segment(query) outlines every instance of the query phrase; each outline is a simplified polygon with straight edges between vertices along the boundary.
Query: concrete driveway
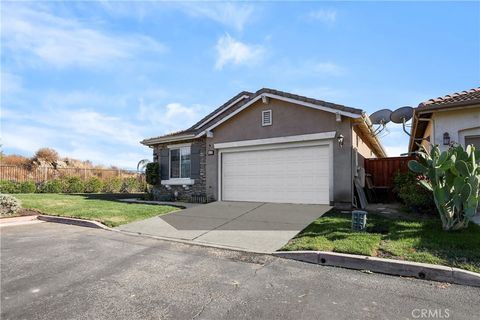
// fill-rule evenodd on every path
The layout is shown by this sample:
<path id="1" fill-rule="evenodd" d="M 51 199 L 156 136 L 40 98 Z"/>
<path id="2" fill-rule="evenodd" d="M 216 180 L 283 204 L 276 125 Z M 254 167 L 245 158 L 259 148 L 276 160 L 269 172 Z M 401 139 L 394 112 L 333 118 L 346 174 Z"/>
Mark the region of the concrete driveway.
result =
<path id="1" fill-rule="evenodd" d="M 331 206 L 321 205 L 282 204 L 250 202 L 216 202 L 187 209 L 181 211 L 120 226 L 118 229 L 126 231 L 163 237 L 179 239 L 258 252 L 273 252 L 280 248 L 314 220 L 330 210 Z"/>

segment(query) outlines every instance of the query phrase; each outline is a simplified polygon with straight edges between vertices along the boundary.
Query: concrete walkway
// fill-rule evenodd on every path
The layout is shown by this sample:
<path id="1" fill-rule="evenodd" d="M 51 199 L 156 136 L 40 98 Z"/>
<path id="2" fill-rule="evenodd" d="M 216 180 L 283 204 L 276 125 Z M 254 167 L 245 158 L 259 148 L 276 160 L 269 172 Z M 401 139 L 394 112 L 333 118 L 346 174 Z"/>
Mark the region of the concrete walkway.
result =
<path id="1" fill-rule="evenodd" d="M 216 202 L 194 207 L 169 214 L 123 225 L 116 229 L 120 230 L 162 237 L 186 240 L 235 248 L 258 252 L 273 252 L 280 248 L 314 220 L 330 210 L 330 206 L 322 205 L 280 204 L 241 202 Z"/>

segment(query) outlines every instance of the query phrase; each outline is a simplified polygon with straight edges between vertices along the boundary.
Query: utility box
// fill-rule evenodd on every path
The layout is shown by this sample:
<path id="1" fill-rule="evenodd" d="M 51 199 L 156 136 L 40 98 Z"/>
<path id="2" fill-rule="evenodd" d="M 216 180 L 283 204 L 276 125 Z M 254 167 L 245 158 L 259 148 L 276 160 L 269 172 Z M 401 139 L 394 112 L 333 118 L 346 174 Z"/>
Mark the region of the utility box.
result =
<path id="1" fill-rule="evenodd" d="M 352 230 L 354 231 L 358 231 L 363 232 L 366 230 L 367 220 L 367 212 L 365 211 L 357 210 L 353 210 L 352 213 Z"/>

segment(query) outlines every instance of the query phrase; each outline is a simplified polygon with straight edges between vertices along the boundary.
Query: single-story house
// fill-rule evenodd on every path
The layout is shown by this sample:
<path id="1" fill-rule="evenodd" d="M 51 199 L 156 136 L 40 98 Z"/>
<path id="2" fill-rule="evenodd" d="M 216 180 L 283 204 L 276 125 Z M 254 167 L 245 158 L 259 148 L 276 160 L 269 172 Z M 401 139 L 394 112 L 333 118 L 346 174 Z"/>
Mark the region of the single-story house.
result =
<path id="1" fill-rule="evenodd" d="M 153 189 L 155 197 L 174 194 L 179 198 L 187 200 L 203 194 L 209 201 L 242 201 L 313 204 L 351 204 L 354 193 L 353 180 L 363 163 L 363 158 L 386 157 L 385 152 L 379 140 L 373 134 L 368 116 L 362 110 L 280 91 L 264 88 L 254 93 L 241 92 L 186 130 L 157 137 L 145 139 L 141 143 L 153 149 L 153 159 L 160 163 L 161 183 Z"/>
<path id="2" fill-rule="evenodd" d="M 438 144 L 441 151 L 447 150 L 452 143 L 458 143 L 464 146 L 471 144 L 480 149 L 480 87 L 469 90 L 455 93 L 423 102 L 414 110 L 409 147 L 409 152 L 416 152 L 419 148 L 418 143 L 430 149 L 430 144 Z"/>

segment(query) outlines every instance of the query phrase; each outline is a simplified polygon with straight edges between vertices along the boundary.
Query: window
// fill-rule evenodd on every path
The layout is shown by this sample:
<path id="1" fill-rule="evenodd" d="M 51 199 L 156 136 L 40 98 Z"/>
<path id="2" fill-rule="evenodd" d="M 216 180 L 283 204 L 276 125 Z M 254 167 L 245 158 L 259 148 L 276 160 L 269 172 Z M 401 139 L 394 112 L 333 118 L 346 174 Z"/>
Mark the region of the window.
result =
<path id="1" fill-rule="evenodd" d="M 262 111 L 262 126 L 267 126 L 272 125 L 272 110 L 264 110 L 266 111 Z"/>
<path id="2" fill-rule="evenodd" d="M 190 178 L 191 172 L 191 160 L 190 147 L 183 147 L 175 149 L 170 149 L 170 179 L 179 178 Z"/>

